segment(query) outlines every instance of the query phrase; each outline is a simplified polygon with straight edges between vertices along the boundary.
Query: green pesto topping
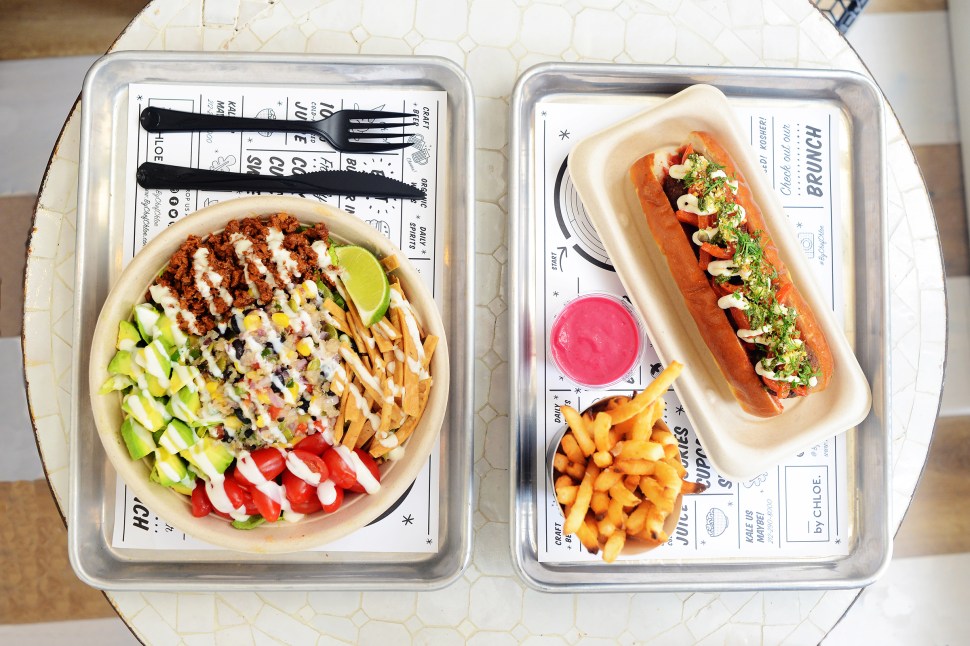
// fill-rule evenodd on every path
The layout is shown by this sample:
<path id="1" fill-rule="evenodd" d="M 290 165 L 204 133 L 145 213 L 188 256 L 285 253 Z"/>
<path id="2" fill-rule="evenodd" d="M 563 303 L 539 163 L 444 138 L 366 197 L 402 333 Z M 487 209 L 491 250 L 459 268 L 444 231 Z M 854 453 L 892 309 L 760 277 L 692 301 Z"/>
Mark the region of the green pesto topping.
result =
<path id="1" fill-rule="evenodd" d="M 716 211 L 712 216 L 716 230 L 709 242 L 726 249 L 734 245 L 733 263 L 737 275 L 720 275 L 714 280 L 721 284 L 729 282 L 739 287 L 738 291 L 748 303 L 744 311 L 750 322 L 750 329 L 759 333 L 752 340 L 756 349 L 756 357 L 769 378 L 789 382 L 792 387 L 809 386 L 818 373 L 812 366 L 796 325 L 797 311 L 778 302 L 776 281 L 778 273 L 765 257 L 761 232 L 749 230 L 744 211 L 736 201 L 737 184 L 735 178 L 719 173 L 724 167 L 709 160 L 699 153 L 690 153 L 684 163 L 686 173 L 681 181 L 688 192 L 696 196 L 700 207 L 706 211 L 713 203 Z"/>

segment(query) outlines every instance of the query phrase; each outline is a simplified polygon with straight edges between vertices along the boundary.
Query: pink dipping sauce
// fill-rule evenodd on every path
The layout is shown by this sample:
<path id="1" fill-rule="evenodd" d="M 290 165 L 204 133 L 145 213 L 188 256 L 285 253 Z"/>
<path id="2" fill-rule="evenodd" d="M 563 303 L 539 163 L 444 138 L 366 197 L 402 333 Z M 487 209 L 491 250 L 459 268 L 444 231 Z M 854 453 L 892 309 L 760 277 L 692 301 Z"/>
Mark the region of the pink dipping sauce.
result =
<path id="1" fill-rule="evenodd" d="M 637 363 L 641 352 L 641 335 L 639 327 L 631 312 L 619 301 L 609 296 L 592 295 L 578 298 L 568 303 L 553 324 L 550 342 L 552 358 L 561 371 L 572 380 L 582 385 L 594 387 L 611 385 L 625 377 Z"/>

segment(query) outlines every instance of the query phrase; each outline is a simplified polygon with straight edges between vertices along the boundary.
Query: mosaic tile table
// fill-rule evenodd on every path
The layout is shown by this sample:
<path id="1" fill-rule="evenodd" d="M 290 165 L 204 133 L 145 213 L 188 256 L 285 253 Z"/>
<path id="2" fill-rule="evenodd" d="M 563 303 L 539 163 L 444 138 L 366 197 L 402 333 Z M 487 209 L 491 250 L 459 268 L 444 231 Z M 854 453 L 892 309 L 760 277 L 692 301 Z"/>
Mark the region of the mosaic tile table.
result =
<path id="1" fill-rule="evenodd" d="M 817 643 L 843 615 L 859 591 L 674 594 L 546 595 L 525 588 L 513 573 L 508 544 L 508 351 L 506 339 L 508 100 L 516 77 L 536 63 L 555 60 L 851 69 L 866 75 L 866 68 L 834 28 L 805 0 L 781 0 L 763 7 L 761 2 L 691 2 L 684 0 L 571 0 L 563 4 L 524 0 L 355 0 L 323 3 L 311 0 L 155 0 L 138 15 L 114 46 L 115 50 L 200 50 L 439 55 L 466 68 L 477 94 L 477 307 L 474 549 L 471 564 L 452 586 L 433 592 L 213 593 L 109 593 L 109 598 L 140 640 L 151 644 L 349 643 L 576 643 L 589 637 L 624 643 Z M 936 224 L 913 154 L 893 116 L 887 122 L 892 301 L 893 523 L 897 526 L 909 504 L 926 456 L 942 388 L 946 325 L 943 274 Z M 29 254 L 25 294 L 24 348 L 29 400 L 38 442 L 55 497 L 62 508 L 66 495 L 69 425 L 71 332 L 79 115 L 74 109 L 55 149 L 39 200 Z"/>

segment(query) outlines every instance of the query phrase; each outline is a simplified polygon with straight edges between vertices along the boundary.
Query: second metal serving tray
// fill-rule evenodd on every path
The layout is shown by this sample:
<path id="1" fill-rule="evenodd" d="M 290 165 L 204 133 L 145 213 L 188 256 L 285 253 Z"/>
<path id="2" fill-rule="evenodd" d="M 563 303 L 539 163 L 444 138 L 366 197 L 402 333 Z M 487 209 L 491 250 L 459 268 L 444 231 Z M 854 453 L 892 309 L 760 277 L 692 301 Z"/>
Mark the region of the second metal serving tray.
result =
<path id="1" fill-rule="evenodd" d="M 892 541 L 890 530 L 890 423 L 888 331 L 889 307 L 886 249 L 886 199 L 882 99 L 874 83 L 854 73 L 835 71 L 617 65 L 552 64 L 535 66 L 519 79 L 511 104 L 510 247 L 510 356 L 511 458 L 510 469 L 511 543 L 513 562 L 521 578 L 532 587 L 547 591 L 629 591 L 797 589 L 855 588 L 870 584 L 888 564 Z M 547 477 L 536 454 L 537 406 L 542 397 L 537 380 L 537 349 L 546 344 L 536 290 L 537 235 L 542 235 L 536 199 L 543 173 L 535 156 L 537 104 L 542 101 L 634 101 L 646 108 L 696 83 L 716 86 L 731 100 L 783 107 L 820 105 L 837 109 L 846 138 L 840 159 L 847 197 L 843 214 L 848 263 L 844 268 L 845 281 L 855 298 L 846 302 L 847 336 L 872 389 L 873 401 L 870 415 L 847 435 L 849 555 L 834 558 L 748 557 L 672 561 L 576 562 L 541 562 L 539 557 L 538 504 L 537 481 Z"/>

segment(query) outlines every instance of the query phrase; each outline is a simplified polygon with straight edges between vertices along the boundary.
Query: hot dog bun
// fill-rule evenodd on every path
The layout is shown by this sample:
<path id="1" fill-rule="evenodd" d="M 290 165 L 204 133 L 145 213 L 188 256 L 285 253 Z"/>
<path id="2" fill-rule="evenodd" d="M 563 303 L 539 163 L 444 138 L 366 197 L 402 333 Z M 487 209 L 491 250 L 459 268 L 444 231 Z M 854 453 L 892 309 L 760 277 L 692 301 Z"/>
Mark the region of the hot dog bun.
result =
<path id="1" fill-rule="evenodd" d="M 776 302 L 796 310 L 795 327 L 816 375 L 811 386 L 800 387 L 798 395 L 806 395 L 822 390 L 828 385 L 834 366 L 833 356 L 821 328 L 806 301 L 792 283 L 790 274 L 779 257 L 761 210 L 754 201 L 749 187 L 731 156 L 708 132 L 692 132 L 682 148 L 656 151 L 637 160 L 630 169 L 630 175 L 650 230 L 666 260 L 672 276 L 698 329 L 734 396 L 745 411 L 760 418 L 781 414 L 783 407 L 777 395 L 766 387 L 766 382 L 756 373 L 751 345 L 738 337 L 737 310 L 718 306 L 719 295 L 708 273 L 698 261 L 698 247 L 691 237 L 696 228 L 679 220 L 663 185 L 670 173 L 670 164 L 680 164 L 680 154 L 688 147 L 722 167 L 727 177 L 738 181 L 734 201 L 744 208 L 747 232 L 760 243 L 764 259 L 778 276 L 772 282 L 781 296 Z"/>

